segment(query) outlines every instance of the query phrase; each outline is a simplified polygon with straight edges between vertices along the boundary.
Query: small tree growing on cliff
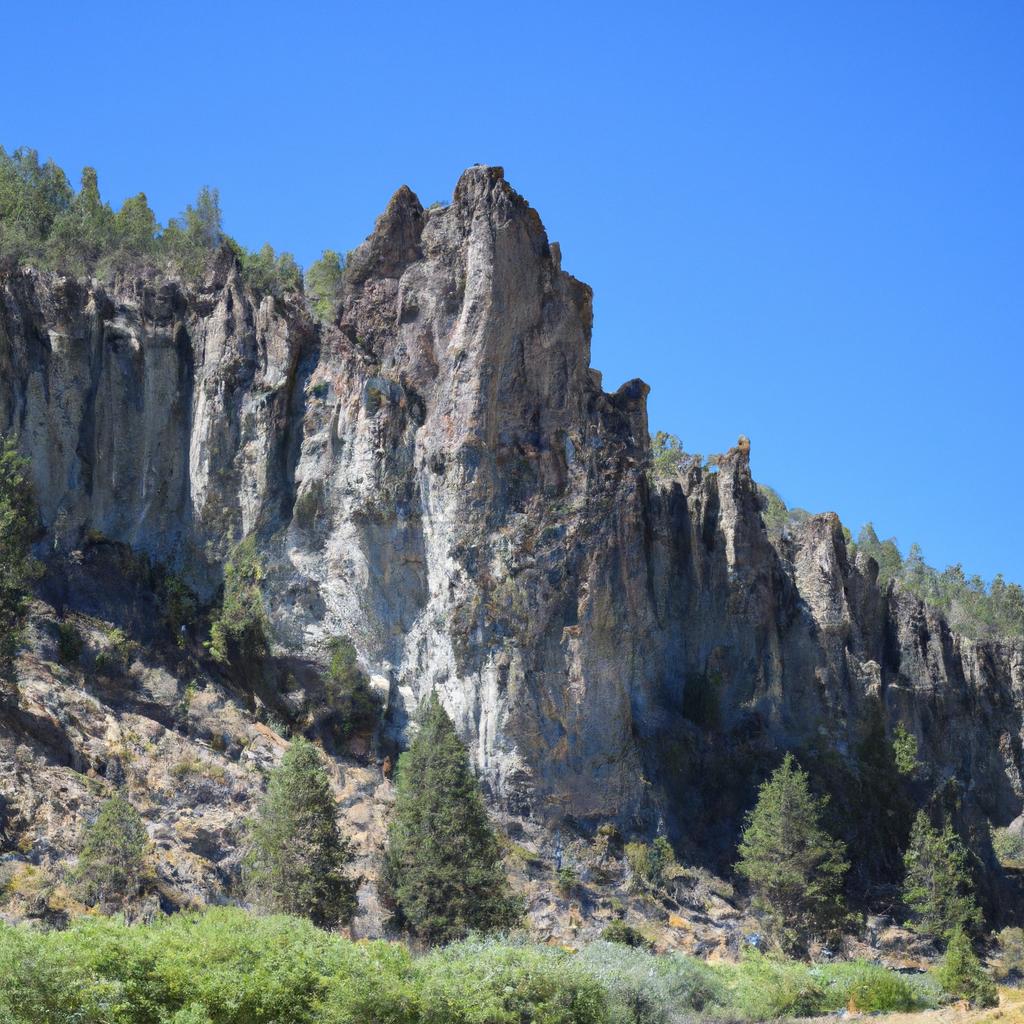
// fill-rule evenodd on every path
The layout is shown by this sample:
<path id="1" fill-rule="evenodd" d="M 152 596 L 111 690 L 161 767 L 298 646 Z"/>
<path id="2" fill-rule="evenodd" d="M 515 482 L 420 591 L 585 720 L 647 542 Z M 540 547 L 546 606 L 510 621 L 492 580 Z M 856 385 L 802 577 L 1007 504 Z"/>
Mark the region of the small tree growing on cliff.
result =
<path id="1" fill-rule="evenodd" d="M 75 876 L 76 887 L 84 900 L 101 905 L 123 905 L 138 894 L 141 884 L 148 838 L 144 824 L 138 812 L 128 800 L 119 795 L 104 802 L 94 823 L 89 827 Z"/>
<path id="2" fill-rule="evenodd" d="M 919 811 L 915 819 L 904 861 L 906 873 L 903 888 L 903 900 L 911 915 L 910 928 L 932 939 L 948 940 L 958 928 L 969 932 L 979 928 L 983 922 L 982 913 L 975 900 L 973 884 L 968 866 L 966 849 L 947 818 L 941 832 L 932 826 L 925 811 Z"/>
<path id="3" fill-rule="evenodd" d="M 30 553 L 30 544 L 36 523 L 36 511 L 28 476 L 28 461 L 19 455 L 13 439 L 0 437 L 0 674 L 5 670 L 21 641 L 21 629 L 26 609 L 29 583 L 38 575 L 38 569 Z"/>
<path id="4" fill-rule="evenodd" d="M 480 789 L 470 767 L 467 751 L 435 693 L 426 704 L 419 731 L 409 750 L 399 760 L 396 802 L 390 826 L 383 880 L 385 891 L 397 908 L 398 916 L 414 934 L 434 944 L 460 939 L 470 931 L 487 931 L 515 926 L 523 911 L 519 901 L 513 896 L 502 866 L 498 841 L 487 816 Z"/>
<path id="5" fill-rule="evenodd" d="M 239 656 L 245 660 L 252 660 L 263 656 L 267 650 L 267 621 L 261 591 L 265 570 L 257 552 L 255 536 L 249 536 L 235 547 L 226 565 L 222 606 L 211 628 L 211 637 L 208 647 L 213 659 L 225 665 Z"/>
<path id="6" fill-rule="evenodd" d="M 755 910 L 764 916 L 771 938 L 787 951 L 803 949 L 812 937 L 830 933 L 840 927 L 846 915 L 842 883 L 849 867 L 844 844 L 827 833 L 820 823 L 828 798 L 816 798 L 810 791 L 808 778 L 789 753 L 783 763 L 761 787 L 756 807 L 748 814 L 739 852 L 737 871 L 749 881 Z"/>
<path id="7" fill-rule="evenodd" d="M 251 834 L 251 843 L 246 859 L 247 888 L 256 902 L 269 910 L 306 917 L 321 927 L 347 923 L 355 911 L 357 882 L 345 876 L 344 869 L 354 859 L 348 842 L 338 830 L 335 803 L 320 753 L 314 745 L 301 738 L 293 741 L 278 767 L 271 774 L 267 792 Z"/>

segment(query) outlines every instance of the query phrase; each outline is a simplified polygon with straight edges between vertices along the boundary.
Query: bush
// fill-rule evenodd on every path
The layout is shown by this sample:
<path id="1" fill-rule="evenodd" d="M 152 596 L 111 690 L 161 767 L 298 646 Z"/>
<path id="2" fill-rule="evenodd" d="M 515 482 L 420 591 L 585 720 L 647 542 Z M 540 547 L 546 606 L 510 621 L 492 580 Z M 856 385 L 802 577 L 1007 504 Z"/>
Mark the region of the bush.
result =
<path id="1" fill-rule="evenodd" d="M 748 948 L 738 966 L 727 969 L 729 981 L 728 1005 L 749 1020 L 772 1020 L 783 1017 L 816 1015 L 829 1010 L 826 988 L 806 964 L 780 958 L 770 957 Z"/>
<path id="2" fill-rule="evenodd" d="M 1024 978 L 1024 928 L 1004 928 L 997 936 L 998 955 L 993 970 L 994 977 L 999 981 L 1019 981 Z"/>
<path id="3" fill-rule="evenodd" d="M 1024 834 L 1018 831 L 1012 831 L 1007 828 L 993 828 L 992 833 L 992 846 L 1002 866 L 1024 866 Z"/>
<path id="4" fill-rule="evenodd" d="M 895 762 L 898 770 L 903 776 L 913 777 L 918 773 L 920 766 L 918 759 L 918 741 L 916 736 L 908 731 L 901 721 L 894 728 L 892 745 Z"/>
<path id="5" fill-rule="evenodd" d="M 330 661 L 325 686 L 328 702 L 342 738 L 347 738 L 354 732 L 372 730 L 378 723 L 382 709 L 382 703 L 376 692 L 372 689 L 364 672 L 359 668 L 355 649 L 348 637 L 336 637 L 330 643 Z"/>
<path id="6" fill-rule="evenodd" d="M 637 929 L 620 920 L 613 920 L 602 931 L 601 938 L 606 942 L 615 943 L 630 947 L 648 949 L 651 945 L 650 941 Z"/>
<path id="7" fill-rule="evenodd" d="M 728 994 L 723 971 L 696 958 L 677 955 L 656 956 L 643 950 L 599 941 L 588 946 L 577 956 L 578 964 L 607 990 L 611 1024 L 665 1024 L 685 1020 L 694 1014 L 725 1006 Z"/>
<path id="8" fill-rule="evenodd" d="M 575 892 L 579 882 L 579 874 L 572 866 L 564 866 L 558 870 L 556 878 L 556 887 L 559 893 L 564 897 L 569 897 Z"/>
<path id="9" fill-rule="evenodd" d="M 957 928 L 950 939 L 946 952 L 937 971 L 937 977 L 944 991 L 954 998 L 965 999 L 975 1006 L 990 1007 L 998 1005 L 998 994 L 995 984 L 985 971 L 974 951 L 969 937 L 962 929 Z"/>
<path id="10" fill-rule="evenodd" d="M 675 854 L 668 840 L 662 836 L 658 836 L 652 844 L 637 842 L 627 843 L 624 848 L 626 860 L 635 879 L 655 888 L 661 888 L 665 883 L 668 871 L 676 864 Z"/>
<path id="11" fill-rule="evenodd" d="M 261 584 L 266 572 L 257 550 L 255 536 L 251 535 L 234 547 L 225 568 L 224 592 L 221 608 L 211 627 L 211 637 L 208 647 L 213 659 L 225 665 L 239 659 L 250 661 L 264 657 L 268 650 L 268 624 L 261 591 Z"/>
<path id="12" fill-rule="evenodd" d="M 494 941 L 473 940 L 452 945 L 417 962 L 416 978 L 420 992 L 420 1021 L 424 1024 L 518 1024 L 527 1020 L 533 1024 L 603 1024 L 606 1018 L 604 993 L 601 986 L 575 963 L 570 955 L 561 950 L 531 945 L 512 946 Z"/>
<path id="13" fill-rule="evenodd" d="M 867 1013 L 913 1012 L 934 1006 L 937 1001 L 909 979 L 877 965 L 864 962 L 836 963 L 814 970 L 825 994 L 824 1003 L 826 1011 L 845 1008 L 852 1012 Z"/>
<path id="14" fill-rule="evenodd" d="M 73 623 L 64 621 L 58 624 L 58 657 L 62 664 L 72 666 L 79 663 L 83 647 L 83 641 L 80 633 Z"/>
<path id="15" fill-rule="evenodd" d="M 325 250 L 320 259 L 311 264 L 305 275 L 305 288 L 316 316 L 324 322 L 329 322 L 335 318 L 340 300 L 344 274 L 343 264 L 338 253 L 332 250 Z"/>

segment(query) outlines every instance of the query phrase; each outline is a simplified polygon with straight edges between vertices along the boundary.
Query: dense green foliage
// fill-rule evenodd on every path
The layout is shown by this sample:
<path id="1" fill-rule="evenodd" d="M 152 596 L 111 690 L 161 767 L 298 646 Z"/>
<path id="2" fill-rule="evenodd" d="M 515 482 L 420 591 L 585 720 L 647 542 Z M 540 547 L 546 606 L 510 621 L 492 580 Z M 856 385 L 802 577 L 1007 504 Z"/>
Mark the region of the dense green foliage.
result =
<path id="1" fill-rule="evenodd" d="M 84 901 L 106 908 L 125 904 L 138 895 L 142 881 L 148 838 L 144 824 L 138 812 L 126 798 L 117 795 L 104 802 L 95 821 L 88 829 L 75 876 L 75 886 Z"/>
<path id="2" fill-rule="evenodd" d="M 675 852 L 665 836 L 657 836 L 652 844 L 641 842 L 632 842 L 625 844 L 624 853 L 635 883 L 640 882 L 655 888 L 661 888 L 666 881 L 668 872 L 676 863 Z"/>
<path id="3" fill-rule="evenodd" d="M 846 913 L 843 896 L 843 879 L 849 867 L 843 843 L 831 837 L 820 824 L 827 800 L 811 794 L 808 777 L 788 753 L 782 764 L 760 788 L 757 804 L 748 815 L 739 850 L 738 873 L 749 881 L 754 910 L 763 916 L 769 936 L 786 951 L 803 949 L 813 937 L 830 934 L 842 924 Z"/>
<path id="4" fill-rule="evenodd" d="M 181 914 L 130 927 L 118 919 L 80 918 L 63 932 L 0 926 L 0 1020 L 7 1024 L 524 1024 L 673 1024 L 698 1018 L 753 1021 L 832 1012 L 851 1005 L 865 1012 L 922 1009 L 936 1004 L 936 992 L 929 982 L 905 978 L 868 964 L 852 963 L 816 967 L 747 954 L 739 964 L 712 964 L 680 955 L 654 956 L 642 950 L 598 942 L 575 955 L 553 947 L 477 940 L 459 943 L 417 959 L 402 945 L 379 942 L 350 942 L 299 919 L 281 916 L 257 917 L 235 908 L 216 908 L 201 914 Z"/>
<path id="5" fill-rule="evenodd" d="M 649 948 L 651 944 L 639 930 L 622 920 L 617 919 L 610 922 L 602 931 L 601 938 L 606 942 L 616 943 L 634 948 Z"/>
<path id="6" fill-rule="evenodd" d="M 905 857 L 906 874 L 903 889 L 903 900 L 910 913 L 910 927 L 921 934 L 936 940 L 947 940 L 959 929 L 976 930 L 982 925 L 982 914 L 975 899 L 974 888 L 968 864 L 968 853 L 948 819 L 941 831 L 933 827 L 925 811 L 919 811 L 915 819 Z"/>
<path id="7" fill-rule="evenodd" d="M 381 700 L 371 687 L 365 673 L 359 669 L 355 647 L 347 637 L 336 637 L 330 643 L 330 660 L 325 685 L 328 702 L 342 738 L 348 737 L 351 733 L 372 729 L 378 722 L 382 709 Z"/>
<path id="8" fill-rule="evenodd" d="M 967 577 L 961 565 L 957 564 L 940 572 L 925 563 L 919 545 L 913 544 L 904 560 L 894 538 L 880 540 L 870 522 L 860 531 L 855 548 L 869 555 L 879 563 L 879 581 L 883 586 L 893 579 L 901 590 L 915 594 L 929 604 L 943 612 L 950 624 L 959 632 L 972 637 L 997 636 L 1024 636 L 1024 589 L 1018 584 L 1008 583 L 998 574 L 988 586 L 978 575 Z"/>
<path id="9" fill-rule="evenodd" d="M 271 773 L 267 791 L 251 833 L 251 840 L 246 862 L 247 888 L 254 901 L 268 910 L 305 917 L 320 925 L 346 923 L 354 912 L 356 883 L 345 876 L 344 869 L 353 859 L 348 841 L 340 835 L 337 823 L 335 803 L 320 753 L 314 745 L 301 738 L 293 741 L 280 763 Z"/>
<path id="10" fill-rule="evenodd" d="M 426 702 L 418 733 L 408 751 L 399 759 L 395 809 L 390 824 L 383 882 L 400 918 L 412 932 L 430 943 L 450 942 L 472 931 L 486 931 L 513 927 L 521 916 L 521 907 L 511 892 L 502 866 L 499 846 L 463 744 L 435 693 Z"/>
<path id="11" fill-rule="evenodd" d="M 990 1007 L 998 1005 L 998 996 L 995 983 L 987 974 L 972 947 L 970 937 L 958 927 L 953 933 L 942 961 L 937 971 L 937 978 L 946 993 L 956 998 L 967 999 L 973 1006 Z"/>
<path id="12" fill-rule="evenodd" d="M 14 439 L 0 436 L 0 673 L 4 670 L 20 643 L 29 585 L 39 572 L 30 552 L 30 543 L 36 527 L 36 508 L 27 474 L 28 462 L 18 454 Z"/>
<path id="13" fill-rule="evenodd" d="M 1024 833 L 1006 828 L 992 828 L 992 842 L 993 848 L 1001 864 L 1005 867 L 1024 868 Z"/>
<path id="14" fill-rule="evenodd" d="M 896 767 L 900 774 L 912 778 L 917 774 L 921 767 L 918 757 L 918 744 L 917 737 L 908 731 L 901 721 L 894 727 L 892 745 Z"/>
<path id="15" fill-rule="evenodd" d="M 311 264 L 306 273 L 305 285 L 313 310 L 321 320 L 328 322 L 334 319 L 340 299 L 344 275 L 343 263 L 338 253 L 332 250 L 325 250 L 320 259 Z"/>
<path id="16" fill-rule="evenodd" d="M 211 627 L 211 637 L 208 647 L 214 659 L 224 664 L 234 662 L 240 658 L 244 661 L 257 659 L 266 654 L 268 625 L 260 587 L 265 571 L 257 550 L 255 535 L 250 535 L 235 547 L 225 567 L 224 591 L 221 608 Z"/>
<path id="17" fill-rule="evenodd" d="M 225 243 L 239 256 L 244 277 L 256 291 L 279 295 L 302 287 L 301 273 L 293 257 L 286 253 L 276 256 L 268 245 L 257 252 L 248 252 L 224 235 L 218 191 L 204 187 L 179 218 L 173 219 L 162 229 L 142 192 L 130 198 L 116 212 L 101 198 L 96 170 L 87 166 L 82 172 L 80 191 L 74 192 L 64 171 L 51 161 L 40 163 L 37 152 L 23 147 L 8 155 L 0 146 L 0 256 L 68 274 L 107 277 L 127 267 L 145 265 L 173 270 L 191 279 L 204 273 L 213 254 Z"/>

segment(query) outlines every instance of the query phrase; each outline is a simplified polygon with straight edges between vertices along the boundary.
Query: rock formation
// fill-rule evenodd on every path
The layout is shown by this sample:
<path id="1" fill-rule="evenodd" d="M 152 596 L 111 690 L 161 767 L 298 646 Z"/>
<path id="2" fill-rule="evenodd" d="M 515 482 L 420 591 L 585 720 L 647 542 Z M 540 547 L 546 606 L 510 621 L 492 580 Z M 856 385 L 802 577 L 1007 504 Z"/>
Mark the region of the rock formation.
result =
<path id="1" fill-rule="evenodd" d="M 635 380 L 609 395 L 590 364 L 591 290 L 564 271 L 536 213 L 507 183 L 500 168 L 476 166 L 462 174 L 450 205 L 424 210 L 408 188 L 397 191 L 368 239 L 349 256 L 338 318 L 328 326 L 313 320 L 301 295 L 259 297 L 244 287 L 235 257 L 225 249 L 200 286 L 140 273 L 106 285 L 10 267 L 0 272 L 0 431 L 15 431 L 31 465 L 46 534 L 39 547 L 52 566 L 75 564 L 90 537 L 120 542 L 181 574 L 204 600 L 214 598 L 231 544 L 254 533 L 268 569 L 264 592 L 277 654 L 297 666 L 323 664 L 331 637 L 348 636 L 389 707 L 381 744 L 399 744 L 418 701 L 435 688 L 467 741 L 494 805 L 513 815 L 588 828 L 605 821 L 647 833 L 662 825 L 679 844 L 725 853 L 760 772 L 785 748 L 853 758 L 874 711 L 914 732 L 933 780 L 953 783 L 966 821 L 1006 825 L 1024 807 L 1024 648 L 1018 643 L 967 640 L 914 598 L 877 585 L 877 566 L 862 557 L 852 565 L 838 517 L 821 514 L 775 541 L 765 531 L 745 440 L 710 466 L 693 461 L 673 480 L 651 474 L 644 383 Z M 92 763 L 69 724 L 54 720 L 46 745 L 83 771 Z M 90 591 L 55 569 L 65 589 L 51 599 L 74 610 Z M 25 724 L 8 710 L 6 725 L 13 736 Z"/>

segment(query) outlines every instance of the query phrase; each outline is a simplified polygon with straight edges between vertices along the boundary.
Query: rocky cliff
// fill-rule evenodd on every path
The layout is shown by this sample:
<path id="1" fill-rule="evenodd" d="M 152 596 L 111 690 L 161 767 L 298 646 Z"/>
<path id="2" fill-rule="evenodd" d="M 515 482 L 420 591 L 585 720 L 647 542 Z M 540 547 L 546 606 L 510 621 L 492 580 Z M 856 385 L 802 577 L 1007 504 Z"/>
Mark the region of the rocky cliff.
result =
<path id="1" fill-rule="evenodd" d="M 1017 819 L 1024 803 L 1024 650 L 1020 644 L 968 641 L 914 598 L 878 586 L 874 562 L 851 558 L 837 517 L 820 515 L 780 538 L 768 538 L 745 441 L 709 465 L 692 459 L 674 479 L 655 479 L 650 470 L 644 383 L 635 380 L 608 395 L 590 364 L 591 291 L 564 271 L 536 213 L 506 182 L 500 168 L 477 166 L 463 173 L 449 206 L 425 210 L 407 188 L 395 194 L 370 237 L 349 257 L 338 317 L 327 326 L 313 320 L 301 295 L 277 299 L 246 290 L 234 256 L 225 249 L 201 286 L 142 274 L 107 285 L 10 268 L 0 271 L 0 431 L 15 431 L 30 458 L 46 536 L 39 546 L 52 568 L 48 601 L 96 613 L 96 587 L 80 583 L 87 545 L 101 536 L 176 571 L 205 599 L 214 598 L 231 544 L 254 534 L 267 567 L 264 594 L 278 656 L 303 686 L 335 637 L 349 636 L 388 709 L 377 750 L 400 743 L 416 703 L 435 688 L 466 738 L 494 805 L 524 818 L 587 828 L 604 821 L 646 832 L 662 826 L 682 846 L 725 854 L 756 781 L 784 748 L 853 773 L 871 723 L 903 723 L 916 735 L 931 784 L 951 790 L 951 804 L 975 830 Z M 49 743 L 77 747 L 59 721 Z M 65 751 L 84 771 L 90 757 Z"/>

